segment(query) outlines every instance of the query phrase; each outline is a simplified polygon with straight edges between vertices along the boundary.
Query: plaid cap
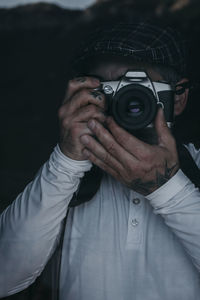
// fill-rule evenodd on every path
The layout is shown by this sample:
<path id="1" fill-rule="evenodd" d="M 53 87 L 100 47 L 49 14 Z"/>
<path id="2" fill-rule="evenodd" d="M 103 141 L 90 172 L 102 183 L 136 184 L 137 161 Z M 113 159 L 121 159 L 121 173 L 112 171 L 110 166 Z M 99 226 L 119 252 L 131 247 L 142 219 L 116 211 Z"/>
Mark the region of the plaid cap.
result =
<path id="1" fill-rule="evenodd" d="M 128 57 L 133 57 L 134 61 L 141 61 L 149 63 L 161 64 L 173 67 L 180 75 L 184 75 L 186 71 L 186 44 L 181 35 L 181 34 L 174 29 L 168 26 L 162 26 L 147 20 L 136 20 L 130 23 L 117 23 L 113 25 L 100 27 L 92 32 L 86 46 L 79 55 L 78 62 L 85 60 L 87 58 L 101 54 L 107 54 Z"/>

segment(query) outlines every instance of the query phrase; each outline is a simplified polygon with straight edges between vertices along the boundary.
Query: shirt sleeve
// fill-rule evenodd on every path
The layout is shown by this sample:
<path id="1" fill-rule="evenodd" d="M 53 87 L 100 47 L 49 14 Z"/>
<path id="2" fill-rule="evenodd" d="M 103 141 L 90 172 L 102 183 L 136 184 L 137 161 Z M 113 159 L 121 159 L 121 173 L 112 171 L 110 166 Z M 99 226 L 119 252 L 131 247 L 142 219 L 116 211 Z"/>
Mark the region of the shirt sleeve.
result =
<path id="1" fill-rule="evenodd" d="M 150 202 L 154 209 L 154 214 L 159 214 L 163 217 L 166 224 L 174 233 L 180 241 L 191 259 L 196 268 L 200 271 L 200 193 L 198 189 L 194 185 L 184 174 L 180 169 L 169 181 L 157 190 L 151 194 L 146 197 Z"/>
<path id="2" fill-rule="evenodd" d="M 59 146 L 56 146 L 50 158 L 39 171 L 35 178 L 6 210 L 0 216 L 0 298 L 16 293 L 24 289 L 34 282 L 37 276 L 39 276 L 56 247 L 58 240 L 62 222 L 66 214 L 69 203 L 74 193 L 77 189 L 81 178 L 91 167 L 90 161 L 75 161 L 67 157 L 60 151 Z"/>

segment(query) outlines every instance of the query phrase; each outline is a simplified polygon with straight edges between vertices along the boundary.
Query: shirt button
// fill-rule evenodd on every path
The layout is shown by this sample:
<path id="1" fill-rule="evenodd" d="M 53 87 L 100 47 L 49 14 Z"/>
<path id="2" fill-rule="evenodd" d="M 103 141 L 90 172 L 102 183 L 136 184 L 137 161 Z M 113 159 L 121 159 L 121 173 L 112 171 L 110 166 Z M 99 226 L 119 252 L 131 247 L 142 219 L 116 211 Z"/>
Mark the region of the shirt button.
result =
<path id="1" fill-rule="evenodd" d="M 131 222 L 132 226 L 135 227 L 140 223 L 136 220 L 138 219 L 132 219 Z"/>
<path id="2" fill-rule="evenodd" d="M 136 205 L 140 204 L 140 199 L 138 198 L 136 198 L 131 201 Z"/>

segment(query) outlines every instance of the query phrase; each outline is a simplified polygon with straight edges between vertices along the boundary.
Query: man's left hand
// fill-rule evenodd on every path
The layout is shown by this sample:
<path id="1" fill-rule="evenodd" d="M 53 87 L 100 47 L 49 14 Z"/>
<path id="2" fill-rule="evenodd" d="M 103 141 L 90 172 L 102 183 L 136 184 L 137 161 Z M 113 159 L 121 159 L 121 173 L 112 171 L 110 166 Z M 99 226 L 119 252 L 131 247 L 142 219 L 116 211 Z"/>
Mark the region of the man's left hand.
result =
<path id="1" fill-rule="evenodd" d="M 163 110 L 159 108 L 155 121 L 155 127 L 158 137 L 158 145 L 150 145 L 138 139 L 117 125 L 114 120 L 110 117 L 107 118 L 107 129 L 102 126 L 97 120 L 89 120 L 88 125 L 96 138 L 88 135 L 82 135 L 81 140 L 85 147 L 83 151 L 84 156 L 92 162 L 111 175 L 116 179 L 135 191 L 144 195 L 148 195 L 157 189 L 165 183 L 176 173 L 179 168 L 179 164 L 175 141 L 168 127 L 164 118 Z"/>

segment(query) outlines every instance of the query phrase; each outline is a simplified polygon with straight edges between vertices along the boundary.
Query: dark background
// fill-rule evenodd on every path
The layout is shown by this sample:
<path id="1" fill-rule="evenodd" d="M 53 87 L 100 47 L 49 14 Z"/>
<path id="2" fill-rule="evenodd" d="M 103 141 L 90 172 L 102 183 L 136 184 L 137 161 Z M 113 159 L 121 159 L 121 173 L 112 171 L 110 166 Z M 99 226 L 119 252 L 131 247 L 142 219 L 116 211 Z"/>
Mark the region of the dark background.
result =
<path id="1" fill-rule="evenodd" d="M 114 19 L 120 20 L 131 20 L 134 13 L 141 12 L 148 15 L 154 15 L 165 20 L 184 32 L 189 44 L 188 69 L 188 75 L 196 85 L 200 80 L 199 72 L 200 66 L 200 4 L 197 0 L 161 1 L 154 0 L 126 1 L 99 1 L 94 5 L 83 11 L 62 9 L 54 5 L 41 4 L 28 5 L 10 9 L 0 9 L 0 140 L 1 144 L 0 151 L 0 211 L 10 204 L 26 185 L 32 179 L 39 168 L 48 158 L 59 138 L 58 128 L 57 111 L 63 98 L 68 78 L 70 77 L 70 65 L 75 49 L 78 49 L 89 29 L 96 26 L 102 22 L 109 22 Z M 181 137 L 183 142 L 194 142 L 198 148 L 200 144 L 200 134 L 199 117 L 200 107 L 199 90 L 198 86 L 191 92 L 188 107 L 182 117 L 177 118 L 176 131 Z M 17 296 L 8 297 L 14 299 L 30 299 L 27 295 L 23 298 L 24 291 Z"/>
<path id="2" fill-rule="evenodd" d="M 0 9 L 0 139 L 1 143 L 0 152 L 0 211 L 4 209 L 17 195 L 32 178 L 39 168 L 48 158 L 58 139 L 58 130 L 57 111 L 63 97 L 70 72 L 70 65 L 74 51 L 79 47 L 89 29 L 96 26 L 102 22 L 108 22 L 113 19 L 122 20 L 131 20 L 133 13 L 140 12 L 151 15 L 156 15 L 183 31 L 189 41 L 188 76 L 195 82 L 199 83 L 200 51 L 200 2 L 193 0 L 184 6 L 185 1 L 150 1 L 146 0 L 134 1 L 116 1 L 101 1 L 84 11 L 62 9 L 54 5 L 38 4 L 23 6 L 11 9 Z M 198 88 L 190 94 L 190 100 L 187 110 L 177 122 L 176 129 L 184 142 L 192 141 L 199 145 L 200 137 L 199 114 L 200 107 L 199 94 Z"/>

